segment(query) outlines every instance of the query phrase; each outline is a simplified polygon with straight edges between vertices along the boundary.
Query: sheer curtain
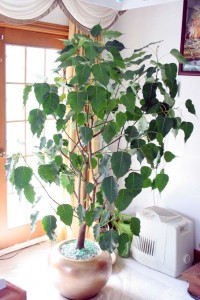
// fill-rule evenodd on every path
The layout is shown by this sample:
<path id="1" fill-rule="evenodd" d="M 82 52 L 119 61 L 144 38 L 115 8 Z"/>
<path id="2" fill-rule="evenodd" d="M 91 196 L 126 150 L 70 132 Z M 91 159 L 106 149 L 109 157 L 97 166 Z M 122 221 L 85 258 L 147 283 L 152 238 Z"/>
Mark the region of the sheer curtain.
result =
<path id="1" fill-rule="evenodd" d="M 80 29 L 88 29 L 92 28 L 96 24 L 100 23 L 103 28 L 107 28 L 111 26 L 118 18 L 124 11 L 119 12 L 112 9 L 84 2 L 80 0 L 0 0 L 0 21 L 2 21 L 17 24 L 25 24 L 34 22 L 40 19 L 51 12 L 56 6 L 60 7 L 69 19 L 78 24 Z"/>

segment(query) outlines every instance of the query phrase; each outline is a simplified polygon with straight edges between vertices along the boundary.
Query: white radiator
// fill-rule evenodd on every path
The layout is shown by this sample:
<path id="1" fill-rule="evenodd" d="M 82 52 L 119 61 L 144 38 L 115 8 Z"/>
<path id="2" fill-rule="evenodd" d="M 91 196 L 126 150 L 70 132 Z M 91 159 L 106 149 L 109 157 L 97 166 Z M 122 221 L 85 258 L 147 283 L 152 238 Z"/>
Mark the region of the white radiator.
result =
<path id="1" fill-rule="evenodd" d="M 190 220 L 170 210 L 156 206 L 152 206 L 144 209 L 135 215 L 140 219 L 141 225 L 140 236 L 134 236 L 131 248 L 132 257 L 139 262 L 149 267 L 160 271 L 173 277 L 177 277 L 192 264 L 194 256 L 194 241 L 193 222 Z"/>

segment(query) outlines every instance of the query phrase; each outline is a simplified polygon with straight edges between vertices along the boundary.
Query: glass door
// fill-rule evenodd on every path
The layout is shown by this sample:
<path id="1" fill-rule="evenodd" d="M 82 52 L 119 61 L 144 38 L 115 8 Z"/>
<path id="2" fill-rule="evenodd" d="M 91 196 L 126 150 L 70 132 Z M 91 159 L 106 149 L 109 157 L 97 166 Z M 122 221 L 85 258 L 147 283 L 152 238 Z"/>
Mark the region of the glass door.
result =
<path id="1" fill-rule="evenodd" d="M 40 222 L 38 222 L 35 231 L 31 233 L 30 218 L 30 213 L 33 211 L 32 204 L 27 202 L 24 198 L 20 199 L 16 192 L 5 178 L 4 166 L 5 162 L 4 152 L 8 155 L 19 152 L 26 159 L 29 164 L 34 165 L 33 154 L 36 145 L 35 140 L 29 128 L 28 119 L 29 111 L 33 108 L 30 99 L 26 107 L 23 106 L 23 90 L 26 84 L 31 84 L 35 82 L 45 82 L 52 83 L 53 77 L 53 70 L 56 66 L 55 61 L 58 49 L 63 47 L 63 43 L 54 38 L 43 33 L 42 45 L 40 45 L 41 34 L 38 35 L 38 39 L 36 39 L 37 34 L 35 32 L 30 45 L 24 43 L 26 40 L 24 35 L 29 35 L 30 39 L 30 32 L 24 32 L 23 36 L 21 30 L 17 31 L 19 40 L 16 39 L 16 31 L 11 34 L 12 29 L 1 29 L 3 37 L 1 45 L 1 55 L 2 59 L 0 68 L 2 81 L 0 96 L 1 125 L 0 156 L 0 236 L 0 249 L 5 248 L 17 243 L 20 243 L 39 236 L 44 235 L 44 231 Z M 45 130 L 47 134 L 51 129 L 53 120 L 49 120 L 49 126 Z M 45 47 L 45 38 L 47 43 L 47 47 Z M 11 40 L 14 35 L 14 41 Z"/>

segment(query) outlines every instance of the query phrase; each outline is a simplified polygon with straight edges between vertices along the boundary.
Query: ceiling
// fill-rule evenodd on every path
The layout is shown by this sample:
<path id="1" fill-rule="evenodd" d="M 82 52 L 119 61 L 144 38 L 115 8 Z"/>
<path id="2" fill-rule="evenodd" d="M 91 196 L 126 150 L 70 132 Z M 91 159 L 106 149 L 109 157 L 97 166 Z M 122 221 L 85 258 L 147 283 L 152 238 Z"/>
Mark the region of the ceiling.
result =
<path id="1" fill-rule="evenodd" d="M 160 4 L 164 4 L 166 3 L 179 1 L 181 0 L 81 0 L 81 1 L 90 3 L 110 8 L 117 10 L 125 10 L 148 6 Z"/>

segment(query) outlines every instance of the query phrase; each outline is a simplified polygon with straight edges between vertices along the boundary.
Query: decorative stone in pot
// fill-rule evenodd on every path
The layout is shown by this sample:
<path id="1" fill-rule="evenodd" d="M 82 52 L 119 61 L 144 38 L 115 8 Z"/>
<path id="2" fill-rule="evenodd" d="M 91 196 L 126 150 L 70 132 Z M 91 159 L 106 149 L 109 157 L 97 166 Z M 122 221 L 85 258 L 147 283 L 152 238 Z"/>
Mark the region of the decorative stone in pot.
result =
<path id="1" fill-rule="evenodd" d="M 76 250 L 76 254 L 70 254 L 71 251 L 67 248 L 75 248 L 76 240 L 66 240 L 54 245 L 50 254 L 49 259 L 50 275 L 57 289 L 61 295 L 69 299 L 81 300 L 90 298 L 96 295 L 106 284 L 111 274 L 112 268 L 112 262 L 110 254 L 106 251 L 102 251 L 97 243 L 87 240 L 85 242 L 85 250 Z M 90 248 L 93 243 L 94 252 L 92 257 L 88 258 L 84 252 L 89 252 L 88 247 Z"/>

